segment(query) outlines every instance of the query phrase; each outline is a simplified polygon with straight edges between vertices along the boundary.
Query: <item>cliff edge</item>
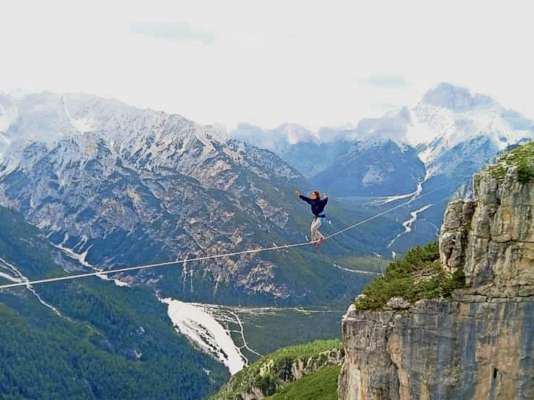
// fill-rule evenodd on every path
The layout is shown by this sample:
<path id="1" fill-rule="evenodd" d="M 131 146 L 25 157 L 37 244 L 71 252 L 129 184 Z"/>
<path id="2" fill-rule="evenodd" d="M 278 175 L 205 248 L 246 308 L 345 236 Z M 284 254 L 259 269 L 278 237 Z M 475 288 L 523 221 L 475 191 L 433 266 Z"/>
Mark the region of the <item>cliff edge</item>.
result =
<path id="1" fill-rule="evenodd" d="M 477 174 L 473 180 L 474 200 L 456 200 L 449 203 L 439 237 L 439 268 L 451 276 L 459 273 L 465 277 L 465 288 L 453 290 L 449 297 L 423 298 L 411 303 L 399 297 L 389 299 L 388 306 L 374 309 L 351 305 L 343 319 L 342 330 L 345 358 L 339 381 L 338 393 L 341 400 L 380 399 L 388 400 L 405 399 L 534 399 L 534 144 L 528 144 L 503 155 L 496 163 Z"/>

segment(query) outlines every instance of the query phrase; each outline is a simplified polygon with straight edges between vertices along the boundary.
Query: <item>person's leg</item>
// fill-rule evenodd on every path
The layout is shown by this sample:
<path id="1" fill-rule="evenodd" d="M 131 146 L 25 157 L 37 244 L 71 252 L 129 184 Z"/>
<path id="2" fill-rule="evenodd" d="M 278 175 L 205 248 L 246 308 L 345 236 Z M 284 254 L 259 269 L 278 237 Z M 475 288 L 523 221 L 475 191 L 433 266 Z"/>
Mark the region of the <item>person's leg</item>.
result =
<path id="1" fill-rule="evenodd" d="M 311 225 L 311 241 L 315 242 L 324 239 L 324 237 L 319 230 L 321 225 L 321 219 L 316 217 L 314 217 L 314 218 Z M 320 243 L 315 243 L 316 246 Z"/>
<path id="2" fill-rule="evenodd" d="M 310 241 L 314 242 L 315 241 L 316 231 L 316 222 L 317 218 L 314 217 L 312 220 L 310 228 Z"/>
<path id="3" fill-rule="evenodd" d="M 319 254 L 319 249 L 321 244 L 324 239 L 324 237 L 320 231 L 321 222 L 321 218 L 316 218 L 312 221 L 311 230 L 311 239 L 314 243 L 314 247 L 316 248 L 317 254 Z"/>
<path id="4" fill-rule="evenodd" d="M 320 228 L 322 224 L 321 218 L 317 218 L 318 222 L 317 230 L 316 231 L 317 239 L 318 241 L 316 245 L 317 249 L 318 250 L 325 238 L 325 236 L 320 232 Z"/>

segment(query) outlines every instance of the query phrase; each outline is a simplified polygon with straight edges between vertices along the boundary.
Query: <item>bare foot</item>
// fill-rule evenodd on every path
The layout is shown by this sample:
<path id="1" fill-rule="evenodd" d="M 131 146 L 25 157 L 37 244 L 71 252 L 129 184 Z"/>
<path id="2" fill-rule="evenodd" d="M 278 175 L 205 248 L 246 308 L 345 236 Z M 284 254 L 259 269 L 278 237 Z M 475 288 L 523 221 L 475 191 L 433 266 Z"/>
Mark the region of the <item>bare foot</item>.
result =
<path id="1" fill-rule="evenodd" d="M 316 241 L 314 245 L 316 249 L 317 254 L 320 254 L 320 248 L 321 244 L 326 240 L 324 239 L 326 238 L 322 237 L 317 241 Z"/>

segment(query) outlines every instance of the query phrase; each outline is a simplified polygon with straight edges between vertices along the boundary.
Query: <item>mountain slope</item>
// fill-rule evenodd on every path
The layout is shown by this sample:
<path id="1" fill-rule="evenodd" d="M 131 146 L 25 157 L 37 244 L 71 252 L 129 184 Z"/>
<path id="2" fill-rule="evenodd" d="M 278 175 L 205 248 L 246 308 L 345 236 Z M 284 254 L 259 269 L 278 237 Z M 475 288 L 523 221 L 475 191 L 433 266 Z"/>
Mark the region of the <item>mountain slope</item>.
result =
<path id="1" fill-rule="evenodd" d="M 111 282 L 91 277 L 87 280 L 0 291 L 0 314 L 2 321 L 0 332 L 0 392 L 5 399 L 98 398 L 166 399 L 172 397 L 187 399 L 198 399 L 212 392 L 228 375 L 224 368 L 212 358 L 193 349 L 186 339 L 176 334 L 166 316 L 166 307 L 157 300 L 150 291 L 140 288 L 118 288 Z M 6 283 L 22 279 L 64 274 L 64 270 L 77 271 L 85 268 L 49 244 L 45 236 L 35 228 L 25 223 L 20 215 L 0 207 L 0 283 Z"/>
<path id="2" fill-rule="evenodd" d="M 72 252 L 85 263 L 103 268 L 150 263 L 202 256 L 305 240 L 309 222 L 308 208 L 294 197 L 293 190 L 305 184 L 303 176 L 272 153 L 235 140 L 226 140 L 210 127 L 203 127 L 176 115 L 137 109 L 116 101 L 81 95 L 61 95 L 42 93 L 16 98 L 2 97 L 4 123 L 2 136 L 7 145 L 0 158 L 0 204 L 19 210 L 28 221 L 42 229 L 54 244 Z M 355 276 L 349 278 L 352 284 L 339 281 L 339 272 L 326 257 L 317 261 L 310 249 L 293 249 L 283 253 L 251 255 L 192 263 L 165 270 L 153 270 L 125 275 L 120 279 L 133 284 L 144 283 L 164 291 L 165 296 L 203 302 L 242 304 L 279 302 L 293 304 L 331 301 L 334 293 L 341 299 L 352 294 Z M 330 253 L 369 253 L 381 249 L 357 236 L 348 235 L 329 245 Z M 340 225 L 333 202 L 331 215 L 336 226 Z"/>
<path id="3" fill-rule="evenodd" d="M 390 140 L 373 142 L 355 142 L 350 146 L 348 151 L 337 159 L 333 165 L 311 178 L 312 182 L 316 183 L 321 189 L 336 196 L 385 196 L 414 191 L 419 182 L 423 180 L 425 173 L 424 165 L 419 159 L 415 150 L 407 146 L 401 146 Z"/>
<path id="4" fill-rule="evenodd" d="M 408 248 L 414 244 L 424 243 L 425 236 L 421 235 L 417 238 L 419 231 L 423 232 L 429 223 L 435 226 L 440 226 L 446 204 L 443 200 L 444 195 L 452 194 L 463 187 L 469 188 L 471 176 L 495 157 L 499 153 L 512 146 L 534 140 L 534 122 L 509 109 L 505 108 L 496 101 L 487 96 L 471 92 L 464 88 L 442 83 L 428 91 L 419 103 L 410 110 L 410 121 L 406 126 L 405 133 L 407 141 L 418 148 L 419 156 L 424 163 L 427 171 L 421 194 L 437 191 L 429 195 L 423 202 L 414 202 L 414 208 L 418 209 L 427 204 L 435 205 L 413 224 L 411 232 L 393 245 L 393 249 L 400 251 Z"/>
<path id="5" fill-rule="evenodd" d="M 316 133 L 296 124 L 285 124 L 270 130 L 265 130 L 257 126 L 249 124 L 239 124 L 230 134 L 230 136 L 241 141 L 251 144 L 257 147 L 270 150 L 279 156 L 290 165 L 308 178 L 320 172 L 329 167 L 336 161 L 337 157 L 341 156 L 347 152 L 347 146 L 350 146 L 350 141 L 346 141 L 342 140 L 344 136 L 337 137 L 328 135 L 321 135 L 321 131 Z M 327 136 L 328 140 L 322 137 Z"/>
<path id="6" fill-rule="evenodd" d="M 335 392 L 332 388 L 332 381 L 336 380 L 343 357 L 343 353 L 338 340 L 320 340 L 304 344 L 287 347 L 266 355 L 234 376 L 219 392 L 210 398 L 211 400 L 256 399 L 268 398 L 272 395 L 274 399 L 297 398 L 303 393 L 302 387 L 296 387 L 302 380 L 311 383 L 328 382 L 329 386 L 327 391 L 313 390 L 312 393 L 319 393 L 329 399 Z M 307 395 L 311 393 L 304 391 Z M 293 393 L 288 395 L 287 391 Z"/>
<path id="7" fill-rule="evenodd" d="M 397 135 L 399 129 L 403 129 L 407 116 L 392 115 L 389 119 L 363 119 L 355 128 L 323 128 L 315 133 L 297 125 L 287 124 L 271 130 L 264 130 L 253 125 L 241 124 L 232 132 L 231 136 L 274 152 L 309 179 L 313 185 L 318 185 L 334 196 L 352 196 L 391 195 L 414 191 L 417 185 L 425 176 L 425 170 L 414 149 L 398 140 Z"/>

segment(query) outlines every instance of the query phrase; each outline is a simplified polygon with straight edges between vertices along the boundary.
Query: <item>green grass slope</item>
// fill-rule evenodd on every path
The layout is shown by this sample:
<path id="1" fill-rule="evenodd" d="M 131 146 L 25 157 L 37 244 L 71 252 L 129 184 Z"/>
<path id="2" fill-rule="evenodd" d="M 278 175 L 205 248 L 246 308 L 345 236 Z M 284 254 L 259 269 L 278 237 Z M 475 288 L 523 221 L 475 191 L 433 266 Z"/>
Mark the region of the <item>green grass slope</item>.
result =
<path id="1" fill-rule="evenodd" d="M 337 400 L 337 383 L 341 367 L 339 366 L 332 366 L 323 368 L 314 373 L 304 377 L 297 381 L 286 386 L 273 396 L 267 397 L 267 399 L 272 400 Z"/>
<path id="2" fill-rule="evenodd" d="M 292 367 L 300 362 L 313 366 L 306 372 L 304 377 L 311 376 L 323 369 L 337 366 L 330 363 L 328 356 L 329 352 L 342 352 L 340 340 L 319 340 L 309 343 L 283 348 L 261 358 L 232 377 L 230 381 L 215 395 L 210 399 L 215 400 L 237 400 L 241 398 L 243 393 L 248 393 L 260 391 L 267 396 L 277 394 L 289 384 L 298 380 L 292 374 Z"/>

